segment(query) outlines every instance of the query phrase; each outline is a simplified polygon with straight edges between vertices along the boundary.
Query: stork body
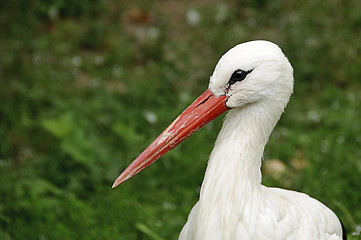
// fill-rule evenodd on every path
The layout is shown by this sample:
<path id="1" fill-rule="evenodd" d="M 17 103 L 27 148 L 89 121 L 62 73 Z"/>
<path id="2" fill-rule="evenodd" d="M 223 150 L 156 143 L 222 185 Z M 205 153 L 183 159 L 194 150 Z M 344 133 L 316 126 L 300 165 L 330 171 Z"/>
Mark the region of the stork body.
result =
<path id="1" fill-rule="evenodd" d="M 341 240 L 343 232 L 340 222 L 335 214 L 323 204 L 305 194 L 276 188 L 268 188 L 261 185 L 261 164 L 264 148 L 273 129 L 280 117 L 293 91 L 293 71 L 292 67 L 278 46 L 266 41 L 254 41 L 238 45 L 224 54 L 217 64 L 210 81 L 209 89 L 194 102 L 122 173 L 113 186 L 117 186 L 142 170 L 207 123 L 225 111 L 229 110 L 210 157 L 204 180 L 201 189 L 199 200 L 190 213 L 188 219 L 179 236 L 179 240 L 263 240 L 267 239 L 286 240 Z"/>
<path id="2" fill-rule="evenodd" d="M 227 116 L 210 157 L 207 169 L 201 190 L 199 201 L 193 208 L 179 238 L 181 240 L 212 240 L 229 239 L 252 240 L 279 239 L 320 240 L 341 239 L 342 234 L 340 222 L 334 213 L 323 204 L 303 193 L 276 188 L 268 188 L 261 185 L 261 175 L 260 168 L 263 149 L 271 129 L 262 128 L 251 129 L 255 122 L 245 111 L 230 111 Z M 268 126 L 257 121 L 257 126 Z M 258 119 L 258 121 L 266 121 L 266 119 Z"/>

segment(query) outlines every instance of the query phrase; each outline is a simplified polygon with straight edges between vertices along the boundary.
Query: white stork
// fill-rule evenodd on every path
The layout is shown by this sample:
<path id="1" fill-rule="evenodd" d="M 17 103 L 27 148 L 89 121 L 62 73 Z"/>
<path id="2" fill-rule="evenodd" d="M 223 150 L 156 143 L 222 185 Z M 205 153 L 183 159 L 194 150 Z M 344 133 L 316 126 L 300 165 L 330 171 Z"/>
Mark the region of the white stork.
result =
<path id="1" fill-rule="evenodd" d="M 221 57 L 210 79 L 209 88 L 176 119 L 169 126 L 160 136 L 133 161 L 114 183 L 113 188 L 127 180 L 148 166 L 206 124 L 227 110 L 229 110 L 210 157 L 201 190 L 199 200 L 190 212 L 188 219 L 180 234 L 179 239 L 208 240 L 239 240 L 256 239 L 263 240 L 272 239 L 327 240 L 346 239 L 346 234 L 337 216 L 328 208 L 320 202 L 303 193 L 275 188 L 271 188 L 261 185 L 261 161 L 264 149 L 270 135 L 285 108 L 293 91 L 293 68 L 279 47 L 271 42 L 258 40 L 240 44 L 231 49 Z"/>

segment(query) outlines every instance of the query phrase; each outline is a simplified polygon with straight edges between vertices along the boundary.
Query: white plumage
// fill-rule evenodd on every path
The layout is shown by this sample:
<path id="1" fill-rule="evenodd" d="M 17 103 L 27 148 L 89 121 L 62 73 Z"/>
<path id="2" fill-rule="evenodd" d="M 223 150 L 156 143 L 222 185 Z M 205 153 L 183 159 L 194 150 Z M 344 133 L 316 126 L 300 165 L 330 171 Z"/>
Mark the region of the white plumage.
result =
<path id="1" fill-rule="evenodd" d="M 342 229 L 340 221 L 334 213 L 320 202 L 302 193 L 275 188 L 269 188 L 261 185 L 261 164 L 264 148 L 273 129 L 280 117 L 293 91 L 293 68 L 278 46 L 270 42 L 264 41 L 252 41 L 235 46 L 221 57 L 210 79 L 209 90 L 213 96 L 198 99 L 169 126 L 121 175 L 113 185 L 116 186 L 136 174 L 198 129 L 227 109 L 229 110 L 210 157 L 200 194 L 200 199 L 193 208 L 179 237 L 180 240 L 255 240 L 280 239 L 295 240 L 330 240 L 342 239 Z M 209 102 L 214 100 L 225 105 L 216 115 L 204 117 L 208 120 L 190 127 L 184 134 L 182 130 L 197 118 L 196 112 Z M 215 107 L 211 106 L 211 110 L 222 108 L 220 104 Z M 181 141 L 175 138 L 181 134 Z M 232 80 L 238 70 L 239 75 Z M 201 115 L 208 115 L 207 111 Z"/>
<path id="2" fill-rule="evenodd" d="M 237 83 L 226 93 L 229 97 L 226 105 L 232 108 L 227 115 L 212 152 L 209 160 L 198 203 L 193 208 L 179 238 L 200 240 L 239 239 L 245 240 L 286 239 L 314 240 L 341 239 L 342 231 L 340 222 L 335 214 L 323 204 L 305 194 L 276 188 L 268 188 L 261 185 L 261 160 L 264 148 L 273 129 L 280 117 L 292 93 L 293 85 L 293 70 L 289 62 L 277 45 L 264 41 L 254 41 L 238 45 L 227 52 L 219 61 L 210 80 L 209 88 L 214 94 L 219 95 L 225 94 L 225 87 L 232 73 L 237 69 L 248 70 L 254 70 L 241 82 Z"/>

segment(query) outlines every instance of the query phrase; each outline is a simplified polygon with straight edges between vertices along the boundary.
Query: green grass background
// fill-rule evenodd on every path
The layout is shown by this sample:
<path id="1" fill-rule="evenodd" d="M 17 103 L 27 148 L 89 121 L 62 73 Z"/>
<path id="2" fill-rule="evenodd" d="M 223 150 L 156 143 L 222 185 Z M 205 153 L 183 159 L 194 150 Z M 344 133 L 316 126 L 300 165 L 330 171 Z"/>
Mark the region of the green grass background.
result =
<path id="1" fill-rule="evenodd" d="M 272 171 L 264 171 L 263 184 L 305 192 L 318 199 L 334 210 L 346 226 L 350 239 L 359 239 L 361 227 L 361 110 L 361 10 L 359 1 L 321 0 L 290 1 L 282 0 L 206 1 L 165 1 L 63 0 L 44 1 L 2 0 L 0 7 L 0 239 L 176 239 L 199 195 L 199 191 L 209 154 L 222 123 L 221 117 L 200 131 L 143 172 L 115 189 L 111 189 L 112 183 L 124 168 L 193 100 L 207 88 L 209 78 L 218 59 L 228 49 L 239 43 L 255 39 L 267 39 L 280 45 L 293 65 L 295 72 L 295 91 L 284 115 L 272 135 L 264 156 L 264 164 L 281 159 L 284 171 L 276 174 Z"/>

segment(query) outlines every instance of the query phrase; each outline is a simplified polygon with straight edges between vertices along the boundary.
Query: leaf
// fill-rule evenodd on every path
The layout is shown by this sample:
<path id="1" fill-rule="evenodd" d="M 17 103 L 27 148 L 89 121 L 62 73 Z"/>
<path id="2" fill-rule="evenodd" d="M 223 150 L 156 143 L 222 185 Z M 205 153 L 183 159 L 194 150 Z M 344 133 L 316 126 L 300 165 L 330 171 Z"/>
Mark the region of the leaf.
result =
<path id="1" fill-rule="evenodd" d="M 133 144 L 139 142 L 140 139 L 141 141 L 141 135 L 138 134 L 132 127 L 125 124 L 121 122 L 118 122 L 114 124 L 113 123 L 112 128 L 113 132 L 115 133 L 124 140 L 124 142 L 131 144 Z"/>
<path id="2" fill-rule="evenodd" d="M 156 233 L 147 226 L 145 224 L 141 223 L 138 223 L 135 225 L 136 229 L 137 229 L 148 236 L 149 237 L 154 240 L 165 240 L 162 238 Z"/>
<path id="3" fill-rule="evenodd" d="M 72 122 L 73 118 L 72 114 L 68 113 L 66 113 L 57 118 L 45 119 L 42 120 L 41 124 L 43 127 L 45 129 L 50 133 L 56 137 L 59 138 L 63 138 L 69 134 L 72 130 L 73 129 Z"/>
<path id="4" fill-rule="evenodd" d="M 73 133 L 62 140 L 61 147 L 62 150 L 66 153 L 72 157 L 72 159 L 76 161 L 85 165 L 90 165 L 94 163 L 95 159 L 94 155 L 97 148 L 96 143 L 92 142 L 91 138 L 88 138 L 81 129 L 77 129 L 76 131 L 73 131 Z"/>

